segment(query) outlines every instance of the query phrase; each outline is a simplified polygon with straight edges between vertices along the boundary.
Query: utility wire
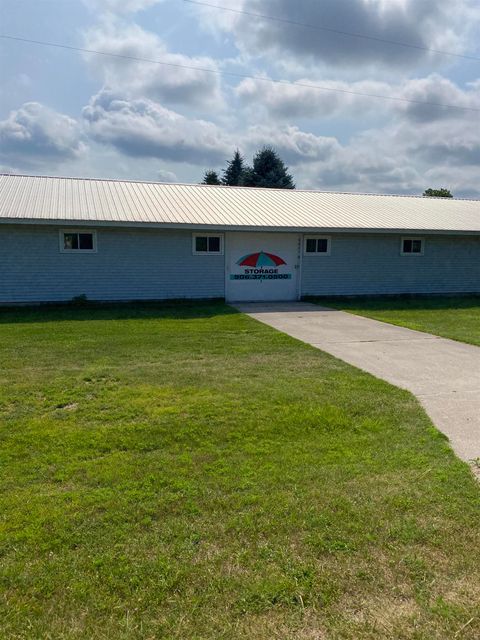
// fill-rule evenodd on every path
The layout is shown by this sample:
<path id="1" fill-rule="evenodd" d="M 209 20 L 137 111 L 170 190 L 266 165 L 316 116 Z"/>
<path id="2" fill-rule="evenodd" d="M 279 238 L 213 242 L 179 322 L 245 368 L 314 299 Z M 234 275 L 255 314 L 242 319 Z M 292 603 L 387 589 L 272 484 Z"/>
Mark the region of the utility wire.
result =
<path id="1" fill-rule="evenodd" d="M 440 50 L 413 44 L 368 35 L 359 33 L 346 31 L 330 27 L 310 24 L 264 14 L 260 14 L 243 10 L 226 7 L 198 0 L 183 0 L 183 2 L 237 14 L 291 25 L 316 30 L 329 32 L 346 36 L 378 42 L 402 47 L 415 49 L 437 54 L 461 58 L 480 62 L 480 57 Z"/>
<path id="2" fill-rule="evenodd" d="M 474 112 L 480 112 L 480 108 L 418 100 L 399 97 L 367 93 L 301 82 L 293 82 L 262 77 L 254 75 L 238 73 L 215 69 L 182 64 L 116 53 L 95 50 L 63 44 L 31 39 L 15 36 L 0 34 L 0 39 L 52 47 L 76 52 L 92 54 L 110 57 L 154 64 L 175 68 L 197 71 L 222 76 L 227 76 L 242 79 L 248 79 L 287 86 L 301 87 L 315 90 L 339 93 L 405 103 Z"/>

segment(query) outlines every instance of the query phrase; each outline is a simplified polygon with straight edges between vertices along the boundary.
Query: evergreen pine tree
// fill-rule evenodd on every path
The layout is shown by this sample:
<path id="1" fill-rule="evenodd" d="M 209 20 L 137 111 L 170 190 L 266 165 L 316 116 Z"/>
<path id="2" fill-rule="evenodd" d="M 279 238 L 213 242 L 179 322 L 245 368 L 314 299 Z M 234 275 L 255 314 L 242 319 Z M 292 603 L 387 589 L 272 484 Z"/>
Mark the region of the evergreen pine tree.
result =
<path id="1" fill-rule="evenodd" d="M 242 180 L 244 169 L 244 160 L 240 153 L 238 149 L 234 153 L 232 160 L 228 161 L 227 166 L 223 173 L 222 184 L 229 186 L 238 186 L 242 184 Z"/>
<path id="2" fill-rule="evenodd" d="M 270 146 L 266 146 L 258 151 L 253 160 L 253 168 L 250 176 L 246 172 L 244 186 L 251 186 L 272 188 L 295 189 L 292 175 L 288 173 L 288 169 L 274 149 Z"/>
<path id="3" fill-rule="evenodd" d="M 245 166 L 244 159 L 237 148 L 235 152 L 233 158 L 229 161 L 221 179 L 216 171 L 210 170 L 205 172 L 202 184 L 254 187 L 281 188 L 282 189 L 295 189 L 295 186 L 292 175 L 288 173 L 288 169 L 275 150 L 269 146 L 265 146 L 254 155 L 253 162 L 253 166 Z"/>
<path id="4" fill-rule="evenodd" d="M 220 185 L 222 184 L 218 175 L 216 171 L 211 170 L 207 170 L 204 175 L 204 176 L 203 180 L 201 184 L 210 185 Z"/>
<path id="5" fill-rule="evenodd" d="M 247 165 L 244 169 L 241 179 L 241 186 L 249 187 L 253 187 L 256 186 L 255 181 L 254 171 L 252 167 L 248 166 Z"/>

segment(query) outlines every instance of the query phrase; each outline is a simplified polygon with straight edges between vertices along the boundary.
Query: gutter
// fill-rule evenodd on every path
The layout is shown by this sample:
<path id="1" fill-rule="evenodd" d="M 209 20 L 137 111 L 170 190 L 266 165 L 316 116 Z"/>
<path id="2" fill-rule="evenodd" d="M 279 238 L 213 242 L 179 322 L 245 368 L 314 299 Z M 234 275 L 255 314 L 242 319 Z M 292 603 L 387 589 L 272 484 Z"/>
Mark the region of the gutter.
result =
<path id="1" fill-rule="evenodd" d="M 19 218 L 5 218 L 0 218 L 0 224 L 11 225 L 49 226 L 103 228 L 123 228 L 173 230 L 198 230 L 222 232 L 260 232 L 283 233 L 301 233 L 310 234 L 318 233 L 381 234 L 411 234 L 480 236 L 480 229 L 463 230 L 455 229 L 432 229 L 403 227 L 391 228 L 356 227 L 335 227 L 319 226 L 303 227 L 295 226 L 289 227 L 245 225 L 229 225 L 173 222 L 173 223 L 113 221 L 93 220 L 82 220 Z"/>

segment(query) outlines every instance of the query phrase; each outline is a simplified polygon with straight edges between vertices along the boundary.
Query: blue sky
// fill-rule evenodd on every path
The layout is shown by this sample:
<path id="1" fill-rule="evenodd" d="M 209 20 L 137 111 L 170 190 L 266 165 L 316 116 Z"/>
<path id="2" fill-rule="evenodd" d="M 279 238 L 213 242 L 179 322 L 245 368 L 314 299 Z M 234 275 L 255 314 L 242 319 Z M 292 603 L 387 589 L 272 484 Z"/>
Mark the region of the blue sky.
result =
<path id="1" fill-rule="evenodd" d="M 390 193 L 421 193 L 425 187 L 447 186 L 458 196 L 480 197 L 480 6 L 477 0 L 385 0 L 207 0 L 210 4 L 283 19 L 279 22 L 177 0 L 0 0 L 1 32 L 5 34 L 165 62 L 171 66 L 75 52 L 0 39 L 1 62 L 0 131 L 0 166 L 3 171 L 44 174 L 191 182 L 200 182 L 205 168 L 221 170 L 237 146 L 249 161 L 256 149 L 266 144 L 274 145 L 289 166 L 299 188 Z M 317 26 L 411 44 L 419 48 L 406 47 L 311 28 Z M 285 81 L 281 84 L 181 68 L 195 67 Z M 353 94 L 395 96 L 399 101 L 382 100 Z M 416 102 L 457 105 L 465 109 L 448 109 Z M 343 91 L 326 91 L 303 85 L 314 85 Z M 432 49 L 451 52 L 458 55 L 435 54 Z"/>

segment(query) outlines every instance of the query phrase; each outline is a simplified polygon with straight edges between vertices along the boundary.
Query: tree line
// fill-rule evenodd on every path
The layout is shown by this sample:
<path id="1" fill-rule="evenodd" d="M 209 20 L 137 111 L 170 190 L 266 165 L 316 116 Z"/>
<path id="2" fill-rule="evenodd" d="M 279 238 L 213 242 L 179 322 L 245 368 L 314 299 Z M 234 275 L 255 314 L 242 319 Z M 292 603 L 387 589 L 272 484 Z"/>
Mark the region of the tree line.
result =
<path id="1" fill-rule="evenodd" d="M 244 158 L 237 148 L 232 159 L 228 161 L 221 178 L 216 170 L 206 170 L 202 184 L 215 185 L 256 187 L 288 189 L 296 189 L 293 177 L 276 151 L 271 146 L 265 146 L 254 155 L 252 165 L 247 165 Z"/>
<path id="2" fill-rule="evenodd" d="M 234 152 L 232 159 L 228 161 L 221 177 L 216 170 L 206 170 L 202 184 L 211 185 L 237 186 L 291 189 L 296 189 L 293 177 L 278 154 L 273 147 L 265 146 L 254 155 L 252 165 L 247 165 L 244 158 L 238 149 Z M 443 188 L 428 188 L 423 193 L 423 197 L 452 198 L 453 196 L 449 189 Z"/>
<path id="3" fill-rule="evenodd" d="M 453 196 L 449 189 L 445 188 L 441 187 L 443 188 L 436 189 L 430 188 L 426 189 L 422 195 L 425 197 L 435 197 L 452 198 Z"/>

